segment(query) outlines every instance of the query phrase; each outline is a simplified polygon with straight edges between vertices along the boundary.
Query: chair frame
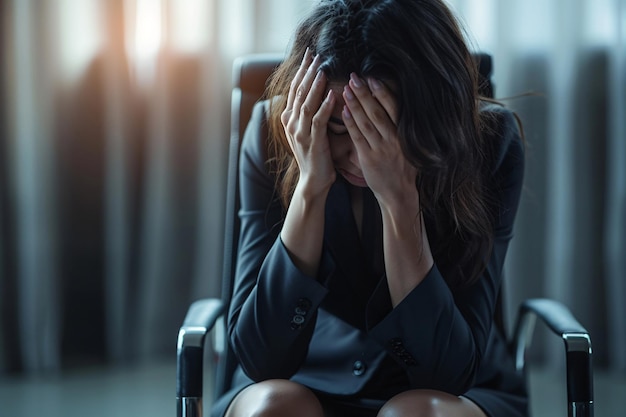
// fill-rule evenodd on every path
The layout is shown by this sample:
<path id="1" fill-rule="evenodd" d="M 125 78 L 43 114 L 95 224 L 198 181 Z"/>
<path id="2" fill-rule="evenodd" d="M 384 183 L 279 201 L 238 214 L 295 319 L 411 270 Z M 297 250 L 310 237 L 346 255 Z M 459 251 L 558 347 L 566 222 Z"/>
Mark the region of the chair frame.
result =
<path id="1" fill-rule="evenodd" d="M 207 376 L 214 382 L 214 391 L 210 397 L 216 398 L 229 389 L 232 375 L 236 367 L 236 359 L 226 340 L 225 329 L 225 320 L 232 291 L 232 279 L 234 275 L 239 231 L 237 213 L 239 209 L 238 158 L 241 140 L 254 103 L 263 96 L 268 77 L 282 61 L 283 56 L 275 54 L 253 54 L 237 58 L 233 65 L 233 86 L 231 102 L 231 132 L 229 152 L 228 183 L 226 206 L 224 260 L 222 276 L 222 298 L 209 298 L 196 301 L 191 304 L 178 334 L 177 351 L 177 417 L 201 417 L 203 413 L 203 381 Z M 593 394 L 592 354 L 590 335 L 564 304 L 552 299 L 535 298 L 526 300 L 520 305 L 510 346 L 515 358 L 516 371 L 520 373 L 526 373 L 527 352 L 530 347 L 537 317 L 554 333 L 564 341 L 565 355 L 568 417 L 592 417 L 594 409 Z M 492 69 L 491 56 L 477 53 L 475 57 L 480 73 L 480 88 L 483 95 L 493 98 Z M 207 343 L 207 335 L 212 333 L 217 343 Z"/>

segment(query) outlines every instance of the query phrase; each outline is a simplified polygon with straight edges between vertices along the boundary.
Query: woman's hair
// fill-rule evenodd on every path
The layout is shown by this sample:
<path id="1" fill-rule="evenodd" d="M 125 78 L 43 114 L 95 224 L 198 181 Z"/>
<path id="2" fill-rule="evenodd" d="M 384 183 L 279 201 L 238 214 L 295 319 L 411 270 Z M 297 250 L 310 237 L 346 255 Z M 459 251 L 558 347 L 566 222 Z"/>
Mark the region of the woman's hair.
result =
<path id="1" fill-rule="evenodd" d="M 492 217 L 488 211 L 483 176 L 486 157 L 479 103 L 477 68 L 458 23 L 442 0 L 321 0 L 296 30 L 290 53 L 271 78 L 266 94 L 271 100 L 269 119 L 270 151 L 273 166 L 276 170 L 282 202 L 287 207 L 298 179 L 298 168 L 287 141 L 279 115 L 285 108 L 289 88 L 307 48 L 320 56 L 321 67 L 330 81 L 348 80 L 352 71 L 364 78 L 373 77 L 392 87 L 398 104 L 398 130 L 404 155 L 419 171 L 416 183 L 424 216 L 434 225 L 429 237 L 434 257 L 449 285 L 458 287 L 473 283 L 482 271 L 492 245 Z"/>

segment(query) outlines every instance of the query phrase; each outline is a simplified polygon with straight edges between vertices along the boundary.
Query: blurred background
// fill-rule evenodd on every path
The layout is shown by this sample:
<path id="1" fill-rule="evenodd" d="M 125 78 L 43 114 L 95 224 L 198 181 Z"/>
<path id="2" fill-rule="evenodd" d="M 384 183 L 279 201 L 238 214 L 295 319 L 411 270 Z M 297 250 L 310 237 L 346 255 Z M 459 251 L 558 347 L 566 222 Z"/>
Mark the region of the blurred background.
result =
<path id="1" fill-rule="evenodd" d="M 48 415 L 70 415 L 80 395 L 92 415 L 174 415 L 174 366 L 176 335 L 189 303 L 196 299 L 219 294 L 232 65 L 235 56 L 257 52 L 285 52 L 293 30 L 314 0 L 0 0 L 0 415 L 29 415 L 44 408 Z M 508 320 L 513 321 L 519 301 L 529 297 L 553 297 L 566 303 L 592 335 L 599 395 L 605 403 L 623 401 L 626 381 L 626 0 L 449 0 L 467 30 L 471 48 L 493 55 L 496 96 L 521 115 L 529 148 L 525 185 L 513 243 L 506 264 Z M 535 353 L 545 403 L 563 401 L 550 396 L 562 364 L 562 345 L 539 336 Z M 120 399 L 133 393 L 134 401 Z"/>

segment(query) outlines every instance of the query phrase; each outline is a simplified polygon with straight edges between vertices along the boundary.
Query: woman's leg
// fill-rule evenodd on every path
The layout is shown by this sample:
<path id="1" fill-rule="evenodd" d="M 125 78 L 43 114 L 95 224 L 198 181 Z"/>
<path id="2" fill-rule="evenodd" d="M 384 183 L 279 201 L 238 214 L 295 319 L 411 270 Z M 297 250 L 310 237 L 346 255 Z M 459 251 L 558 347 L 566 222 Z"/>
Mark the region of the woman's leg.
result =
<path id="1" fill-rule="evenodd" d="M 303 385 L 287 380 L 269 380 L 253 384 L 241 391 L 233 400 L 227 410 L 225 417 L 324 417 L 324 411 L 319 401 L 313 392 Z"/>
<path id="2" fill-rule="evenodd" d="M 464 397 L 459 397 L 439 391 L 431 390 L 417 390 L 404 391 L 388 400 L 378 413 L 378 417 L 486 417 L 485 413 L 472 401 Z"/>

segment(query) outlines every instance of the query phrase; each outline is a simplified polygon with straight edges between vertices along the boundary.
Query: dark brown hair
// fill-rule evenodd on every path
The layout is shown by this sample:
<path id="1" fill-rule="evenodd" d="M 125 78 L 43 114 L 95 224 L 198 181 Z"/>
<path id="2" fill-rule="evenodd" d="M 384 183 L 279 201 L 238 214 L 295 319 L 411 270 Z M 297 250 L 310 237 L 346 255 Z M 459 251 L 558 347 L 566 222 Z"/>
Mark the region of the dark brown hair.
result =
<path id="1" fill-rule="evenodd" d="M 478 79 L 477 68 L 457 20 L 442 0 L 322 0 L 297 29 L 290 52 L 274 74 L 268 87 L 267 96 L 272 98 L 269 119 L 270 140 L 274 166 L 278 174 L 282 202 L 287 207 L 298 179 L 298 169 L 287 142 L 279 116 L 285 107 L 290 84 L 307 48 L 320 55 L 322 66 L 329 80 L 347 80 L 351 72 L 388 81 L 394 86 L 399 109 L 398 128 L 405 156 L 419 171 L 416 183 L 424 215 L 436 229 L 428 231 L 434 257 L 449 285 L 462 286 L 473 282 L 483 270 L 492 245 L 492 217 L 487 208 L 483 171 L 486 161 L 482 116 L 479 107 Z"/>

